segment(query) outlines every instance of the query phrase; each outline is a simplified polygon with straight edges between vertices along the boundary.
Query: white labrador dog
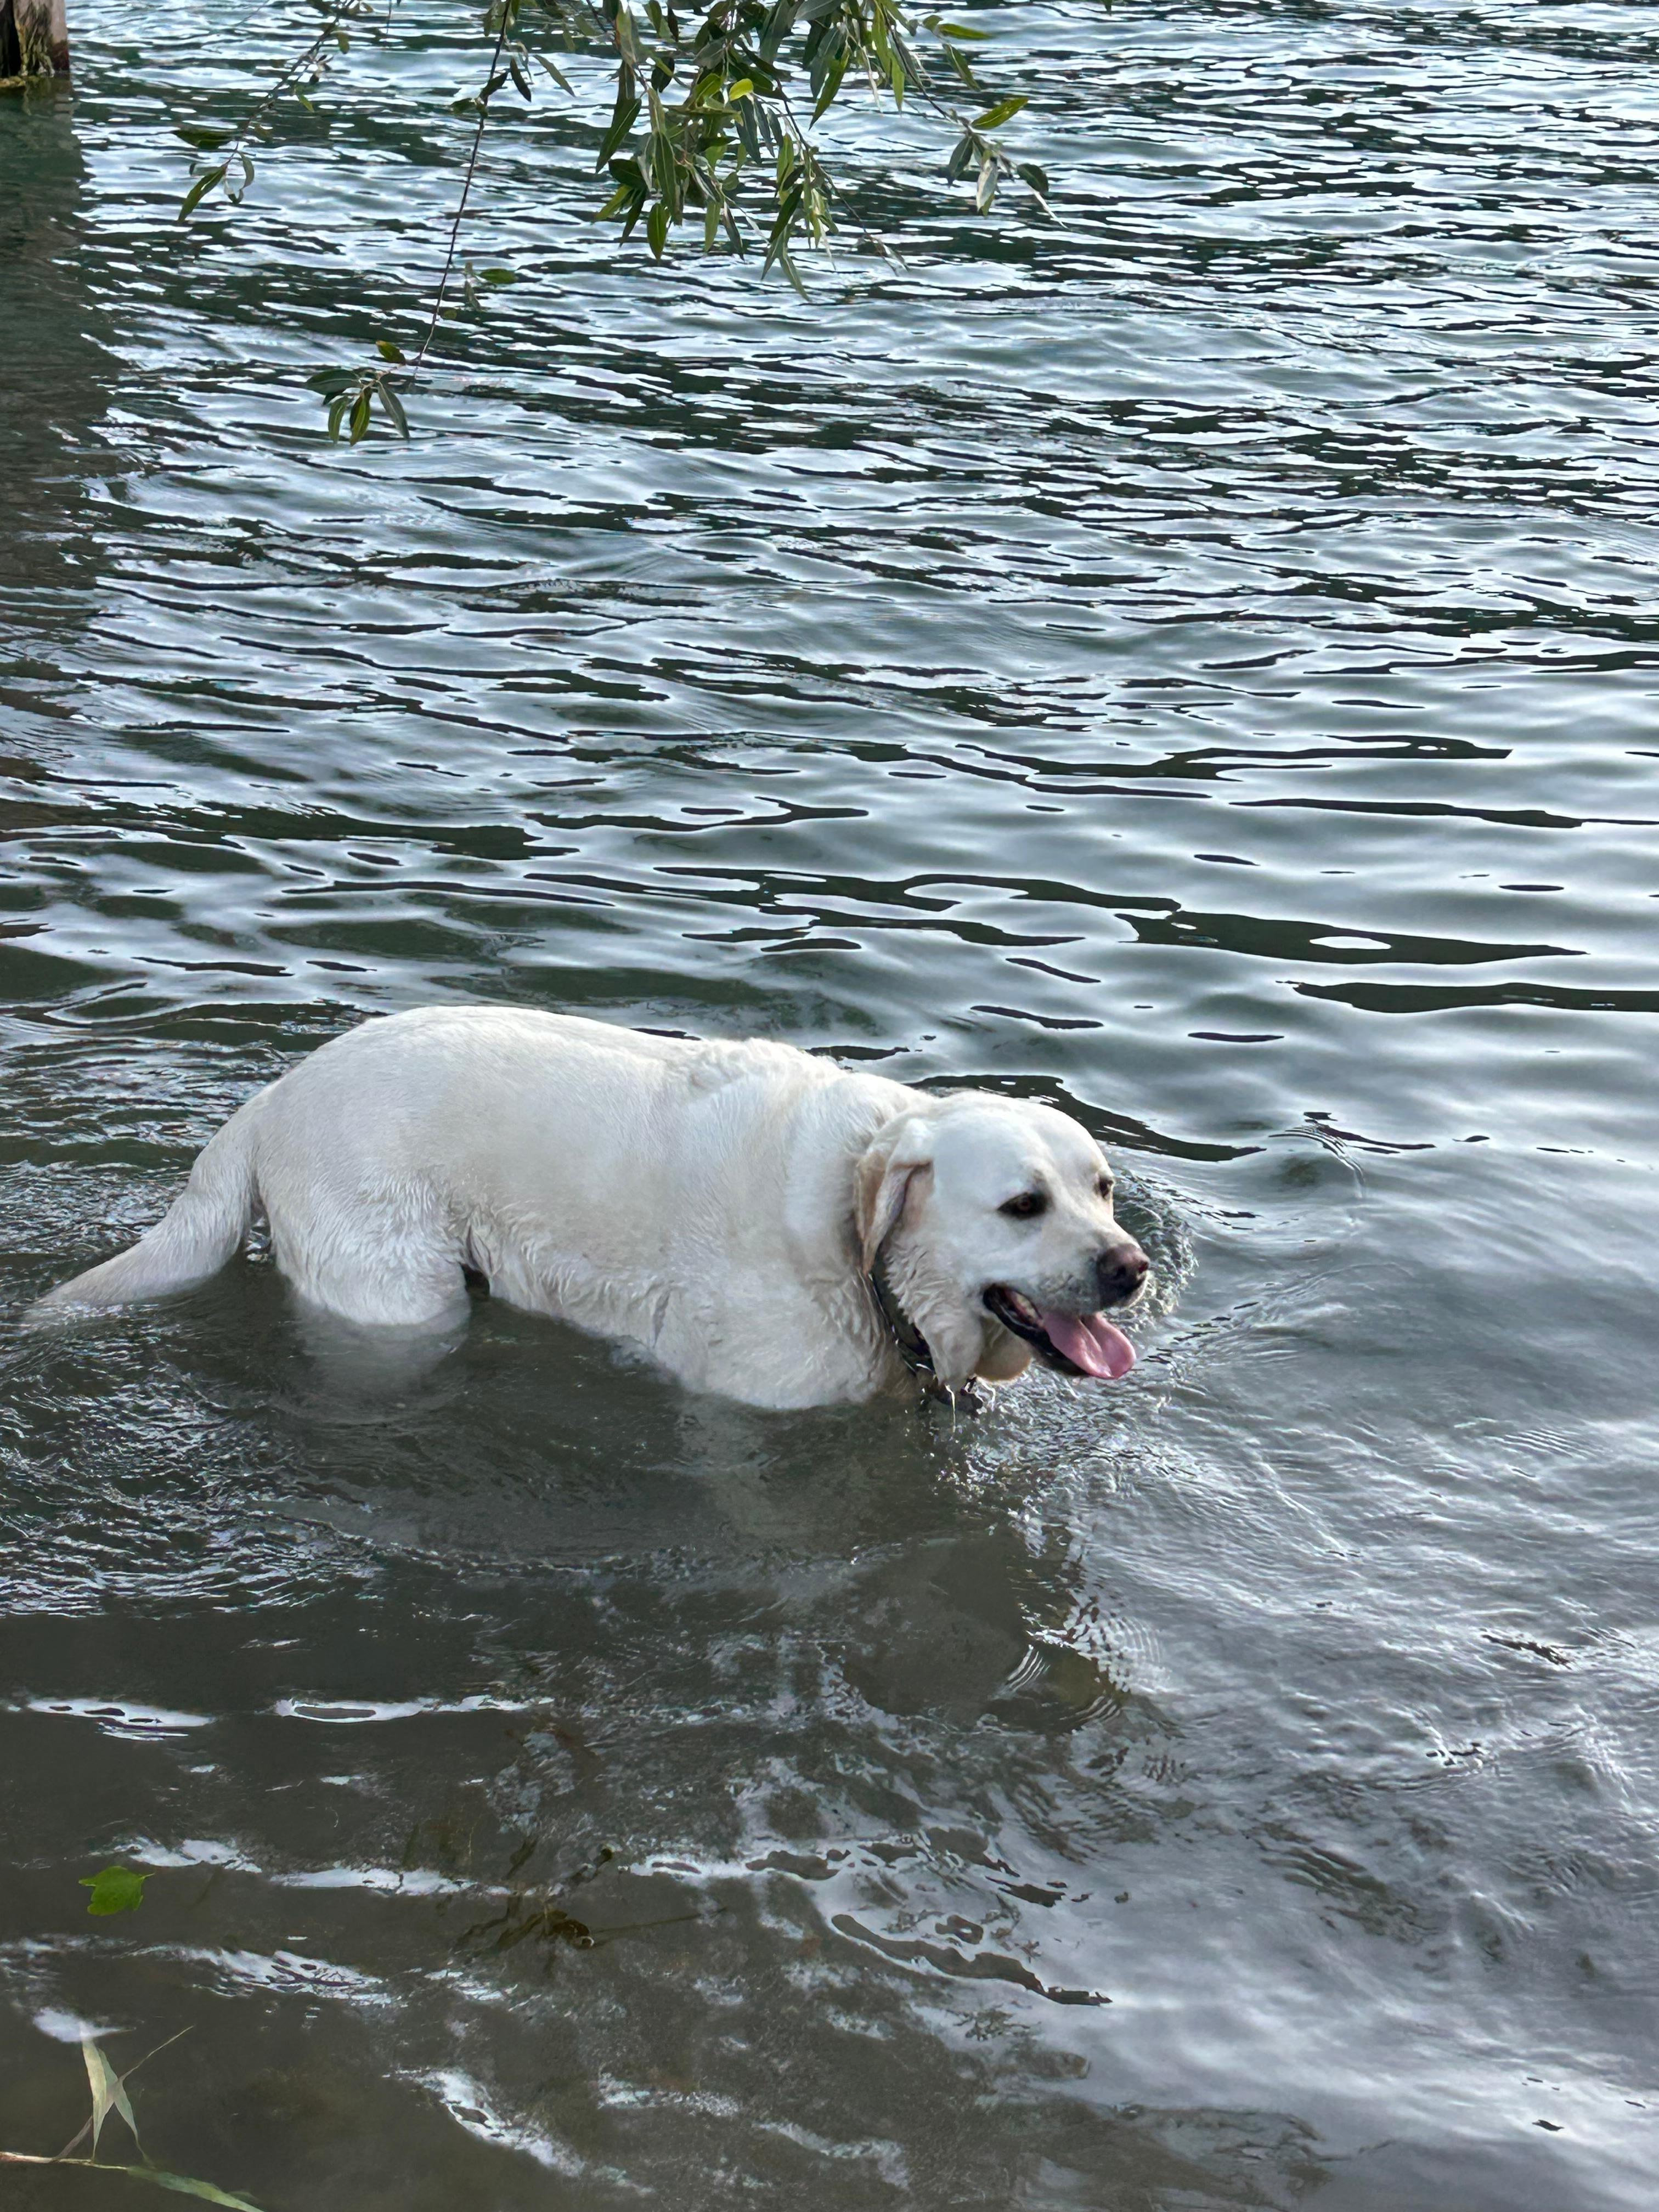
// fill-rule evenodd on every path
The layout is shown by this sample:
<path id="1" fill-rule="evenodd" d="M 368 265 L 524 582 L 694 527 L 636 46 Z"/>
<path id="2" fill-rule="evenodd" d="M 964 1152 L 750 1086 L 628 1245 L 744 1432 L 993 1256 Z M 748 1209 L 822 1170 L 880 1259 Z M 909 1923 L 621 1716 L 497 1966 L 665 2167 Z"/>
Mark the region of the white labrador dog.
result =
<path id="1" fill-rule="evenodd" d="M 580 1018 L 500 1007 L 436 1007 L 374 1020 L 335 1039 L 245 1103 L 201 1152 L 180 1198 L 138 1244 L 50 1292 L 42 1305 L 109 1307 L 180 1289 L 210 1277 L 240 1249 L 256 1216 L 268 1221 L 276 1264 L 303 1300 L 356 1324 L 410 1330 L 447 1325 L 465 1310 L 467 1273 L 482 1274 L 496 1297 L 639 1346 L 684 1383 L 768 1408 L 797 1407 L 1017 1376 L 1036 1355 L 1067 1374 L 1116 1378 L 1133 1365 L 1133 1346 L 1101 1310 L 1130 1306 L 1146 1287 L 1148 1259 L 1113 1217 L 1111 1175 L 1093 1139 L 1058 1109 L 966 1091 L 936 1097 L 771 1042 L 672 1040 Z"/>

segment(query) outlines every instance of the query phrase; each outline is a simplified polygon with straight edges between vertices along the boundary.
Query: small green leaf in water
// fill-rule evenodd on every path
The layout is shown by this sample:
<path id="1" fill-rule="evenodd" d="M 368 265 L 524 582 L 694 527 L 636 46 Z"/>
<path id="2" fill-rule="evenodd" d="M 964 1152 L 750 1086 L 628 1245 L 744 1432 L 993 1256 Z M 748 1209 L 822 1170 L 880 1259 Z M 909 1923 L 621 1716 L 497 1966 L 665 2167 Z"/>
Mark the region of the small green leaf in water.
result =
<path id="1" fill-rule="evenodd" d="M 260 2209 L 246 2198 L 220 2189 L 211 2184 L 145 2164 L 101 2163 L 94 2160 L 0 2150 L 0 2164 L 64 2167 L 148 2182 L 167 2190 L 186 2194 L 237 2212 L 260 2212 Z"/>
<path id="2" fill-rule="evenodd" d="M 91 1891 L 88 1909 L 89 1914 L 99 1916 L 137 1910 L 142 1902 L 148 1875 L 112 1863 L 90 1877 L 82 1877 L 80 1884 Z"/>
<path id="3" fill-rule="evenodd" d="M 131 2130 L 135 2146 L 143 2156 L 132 2108 L 121 2079 L 117 2076 L 95 2039 L 83 2037 L 82 2046 L 93 2100 L 93 2109 L 90 2125 L 93 2158 L 96 2158 L 102 2128 L 112 2109 L 118 2112 Z"/>
<path id="4" fill-rule="evenodd" d="M 192 2196 L 213 2204 L 231 2209 L 231 2212 L 259 2212 L 259 2209 L 245 2197 L 220 2189 L 205 2181 L 151 2166 L 129 2169 L 136 2177 L 149 2179 L 162 2188 Z"/>

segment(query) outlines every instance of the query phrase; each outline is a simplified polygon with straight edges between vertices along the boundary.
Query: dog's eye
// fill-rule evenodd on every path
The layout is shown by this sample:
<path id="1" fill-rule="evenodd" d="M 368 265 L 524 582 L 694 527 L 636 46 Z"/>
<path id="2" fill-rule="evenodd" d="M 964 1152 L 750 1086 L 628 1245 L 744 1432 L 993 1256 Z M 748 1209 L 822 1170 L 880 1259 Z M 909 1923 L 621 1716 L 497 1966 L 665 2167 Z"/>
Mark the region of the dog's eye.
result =
<path id="1" fill-rule="evenodd" d="M 1109 1175 L 1103 1175 L 1098 1181 L 1097 1187 L 1098 1194 L 1102 1200 L 1109 1203 L 1112 1200 L 1115 1194 L 1115 1182 Z"/>
<path id="2" fill-rule="evenodd" d="M 999 1210 L 1005 1216 L 1022 1219 L 1036 1218 L 1047 1211 L 1049 1200 L 1042 1192 L 1032 1190 L 1022 1193 L 1002 1204 Z"/>

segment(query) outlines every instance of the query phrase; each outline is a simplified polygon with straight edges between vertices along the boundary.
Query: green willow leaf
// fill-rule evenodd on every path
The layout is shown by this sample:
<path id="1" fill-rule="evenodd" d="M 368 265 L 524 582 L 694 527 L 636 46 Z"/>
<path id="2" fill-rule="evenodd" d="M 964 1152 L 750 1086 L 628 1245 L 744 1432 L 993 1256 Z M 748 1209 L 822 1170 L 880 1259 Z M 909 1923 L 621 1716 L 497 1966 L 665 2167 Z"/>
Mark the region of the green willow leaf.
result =
<path id="1" fill-rule="evenodd" d="M 223 183 L 229 165 L 226 162 L 207 171 L 198 176 L 187 192 L 178 211 L 177 220 L 183 221 L 190 216 L 209 191 Z"/>
<path id="2" fill-rule="evenodd" d="M 845 75 L 850 57 L 844 46 L 828 67 L 813 112 L 813 122 L 817 121 L 833 103 L 839 91 Z"/>
<path id="3" fill-rule="evenodd" d="M 770 64 L 793 27 L 799 11 L 799 0 L 775 0 L 759 39 L 758 50 L 763 60 Z"/>
<path id="4" fill-rule="evenodd" d="M 629 135 L 640 112 L 641 102 L 637 96 L 624 96 L 620 91 L 610 125 L 600 147 L 594 166 L 596 171 L 603 169 Z"/>
<path id="5" fill-rule="evenodd" d="M 1028 104 L 1028 95 L 1009 95 L 972 119 L 972 127 L 976 130 L 988 131 L 1000 127 L 1010 119 Z"/>

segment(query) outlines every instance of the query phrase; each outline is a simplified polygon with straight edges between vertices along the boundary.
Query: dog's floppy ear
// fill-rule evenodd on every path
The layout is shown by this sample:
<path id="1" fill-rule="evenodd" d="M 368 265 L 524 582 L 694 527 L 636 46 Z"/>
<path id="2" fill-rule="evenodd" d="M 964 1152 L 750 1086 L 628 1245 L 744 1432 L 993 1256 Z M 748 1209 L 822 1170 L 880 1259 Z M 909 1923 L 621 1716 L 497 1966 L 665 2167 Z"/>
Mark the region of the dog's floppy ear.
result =
<path id="1" fill-rule="evenodd" d="M 897 1224 L 903 1211 L 913 1176 L 933 1162 L 933 1132 L 920 1116 L 907 1115 L 890 1121 L 879 1129 L 858 1162 L 854 1172 L 854 1218 L 864 1273 L 872 1270 L 882 1246 Z"/>

